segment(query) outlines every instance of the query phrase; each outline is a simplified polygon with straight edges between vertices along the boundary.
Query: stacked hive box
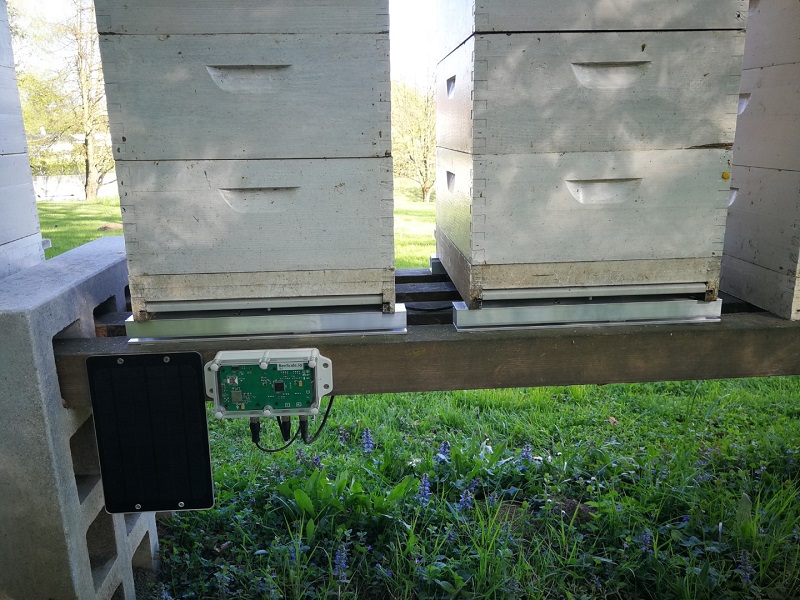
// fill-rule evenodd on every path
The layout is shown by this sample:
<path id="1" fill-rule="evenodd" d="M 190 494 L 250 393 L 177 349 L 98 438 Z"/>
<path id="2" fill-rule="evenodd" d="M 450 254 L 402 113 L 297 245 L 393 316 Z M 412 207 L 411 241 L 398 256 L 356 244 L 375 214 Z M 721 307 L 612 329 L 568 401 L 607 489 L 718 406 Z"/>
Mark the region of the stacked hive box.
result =
<path id="1" fill-rule="evenodd" d="M 621 293 L 651 285 L 663 290 L 674 284 L 703 284 L 710 299 L 716 296 L 729 187 L 730 147 L 733 143 L 746 9 L 744 0 L 665 3 L 653 0 L 631 0 L 613 3 L 588 1 L 451 0 L 442 4 L 447 18 L 446 50 L 437 70 L 438 96 L 437 253 L 465 299 L 472 308 L 501 291 L 514 290 L 517 297 L 550 290 L 556 298 L 565 287 L 616 286 Z"/>
<path id="2" fill-rule="evenodd" d="M 394 303 L 388 16 L 388 0 L 290 1 L 239 0 L 223 3 L 182 0 L 147 0 L 133 4 L 96 0 L 97 18 L 130 272 L 134 317 L 144 321 L 151 313 L 171 309 L 319 304 L 375 304 L 390 312 Z"/>
<path id="3" fill-rule="evenodd" d="M 740 111 L 733 156 L 734 163 L 732 185 L 737 191 L 735 200 L 729 209 L 722 267 L 722 289 L 785 318 L 800 319 L 800 288 L 798 284 L 800 264 L 800 4 L 795 0 L 751 1 L 741 87 Z"/>
<path id="4" fill-rule="evenodd" d="M 4 2 L 0 2 L 0 216 L 0 279 L 44 260 L 42 245 L 23 124 L 19 95 L 17 87 L 9 26 Z"/>

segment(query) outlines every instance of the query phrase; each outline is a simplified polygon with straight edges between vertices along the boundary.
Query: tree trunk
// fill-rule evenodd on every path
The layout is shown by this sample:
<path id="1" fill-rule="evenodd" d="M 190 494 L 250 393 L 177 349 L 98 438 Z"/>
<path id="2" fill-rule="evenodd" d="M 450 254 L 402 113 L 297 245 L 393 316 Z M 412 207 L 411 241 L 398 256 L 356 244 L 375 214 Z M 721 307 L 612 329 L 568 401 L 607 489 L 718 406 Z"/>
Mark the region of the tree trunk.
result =
<path id="1" fill-rule="evenodd" d="M 95 142 L 91 133 L 87 132 L 84 142 L 85 158 L 85 172 L 84 185 L 86 200 L 88 202 L 94 202 L 97 198 L 99 187 L 99 175 L 96 164 L 95 155 Z"/>
<path id="2" fill-rule="evenodd" d="M 431 201 L 431 197 L 432 187 L 428 186 L 422 186 L 421 188 L 423 201 L 427 203 Z"/>

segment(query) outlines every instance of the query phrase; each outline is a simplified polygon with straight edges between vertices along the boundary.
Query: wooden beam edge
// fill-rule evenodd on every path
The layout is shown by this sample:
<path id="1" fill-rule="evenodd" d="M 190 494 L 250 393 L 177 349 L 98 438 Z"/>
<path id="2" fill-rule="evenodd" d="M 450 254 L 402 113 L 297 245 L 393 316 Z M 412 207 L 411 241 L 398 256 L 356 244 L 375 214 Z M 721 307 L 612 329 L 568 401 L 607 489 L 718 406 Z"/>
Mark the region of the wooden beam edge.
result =
<path id="1" fill-rule="evenodd" d="M 54 351 L 62 397 L 69 408 L 90 405 L 85 366 L 87 356 L 198 350 L 207 362 L 220 350 L 268 348 L 316 347 L 333 361 L 335 393 L 344 395 L 528 387 L 581 384 L 630 383 L 653 381 L 791 375 L 800 374 L 800 323 L 782 320 L 765 313 L 736 313 L 715 324 L 652 325 L 494 331 L 459 333 L 450 326 L 411 327 L 407 335 L 273 338 L 187 342 L 165 342 L 149 345 L 129 345 L 126 338 L 95 338 L 54 340 Z"/>

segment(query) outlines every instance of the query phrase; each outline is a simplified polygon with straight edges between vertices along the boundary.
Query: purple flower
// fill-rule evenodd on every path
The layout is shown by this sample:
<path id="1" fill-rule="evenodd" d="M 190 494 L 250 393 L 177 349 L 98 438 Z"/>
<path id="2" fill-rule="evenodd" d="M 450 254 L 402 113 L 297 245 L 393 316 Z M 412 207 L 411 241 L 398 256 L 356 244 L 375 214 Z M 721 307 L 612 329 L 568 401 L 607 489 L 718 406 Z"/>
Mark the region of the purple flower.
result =
<path id="1" fill-rule="evenodd" d="M 477 478 L 473 478 L 470 482 L 470 483 L 467 489 L 472 495 L 474 495 L 476 490 L 479 483 L 478 479 Z"/>
<path id="2" fill-rule="evenodd" d="M 440 446 L 437 454 L 435 458 L 437 462 L 441 463 L 442 462 L 446 462 L 449 460 L 450 450 L 450 446 L 447 441 L 443 441 Z"/>
<path id="3" fill-rule="evenodd" d="M 640 538 L 640 548 L 642 553 L 651 555 L 653 554 L 652 541 L 652 534 L 649 529 L 645 529 Z"/>
<path id="4" fill-rule="evenodd" d="M 382 574 L 386 577 L 391 579 L 393 575 L 391 571 L 382 567 L 381 563 L 376 563 L 375 568 Z"/>
<path id="5" fill-rule="evenodd" d="M 336 580 L 343 583 L 347 581 L 347 575 L 346 573 L 348 565 L 348 558 L 346 544 L 341 544 L 336 553 L 334 558 L 333 575 L 338 579 Z"/>
<path id="6" fill-rule="evenodd" d="M 751 583 L 752 576 L 756 574 L 756 571 L 751 564 L 751 559 L 749 553 L 746 551 L 741 551 L 739 559 L 739 563 L 734 571 L 735 573 L 739 574 L 742 579 L 743 583 L 747 585 Z"/>
<path id="7" fill-rule="evenodd" d="M 462 492 L 458 505 L 458 510 L 468 510 L 473 508 L 473 497 L 471 492 L 467 489 Z"/>
<path id="8" fill-rule="evenodd" d="M 520 457 L 521 459 L 529 462 L 533 460 L 532 448 L 530 444 L 526 444 L 523 448 Z"/>
<path id="9" fill-rule="evenodd" d="M 343 427 L 339 427 L 338 436 L 338 440 L 340 444 L 345 445 L 347 444 L 349 438 L 349 434 L 345 428 Z"/>
<path id="10" fill-rule="evenodd" d="M 423 505 L 428 505 L 430 501 L 431 497 L 431 491 L 429 479 L 428 474 L 424 473 L 421 478 L 417 498 L 419 503 Z"/>
<path id="11" fill-rule="evenodd" d="M 322 465 L 321 460 L 321 456 L 318 455 L 313 458 L 312 463 L 315 468 L 320 468 Z"/>
<path id="12" fill-rule="evenodd" d="M 365 453 L 371 453 L 375 448 L 373 438 L 370 429 L 366 428 L 363 433 L 362 438 L 362 443 L 363 449 Z"/>

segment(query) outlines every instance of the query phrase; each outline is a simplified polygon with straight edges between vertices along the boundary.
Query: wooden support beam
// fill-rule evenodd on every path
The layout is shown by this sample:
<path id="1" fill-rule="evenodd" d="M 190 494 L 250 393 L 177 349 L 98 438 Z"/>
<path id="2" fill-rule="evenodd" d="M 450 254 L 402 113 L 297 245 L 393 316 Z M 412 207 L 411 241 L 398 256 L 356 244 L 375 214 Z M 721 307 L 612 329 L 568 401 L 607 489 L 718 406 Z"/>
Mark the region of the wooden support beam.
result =
<path id="1" fill-rule="evenodd" d="M 70 408 L 90 404 L 85 366 L 86 356 L 197 350 L 208 361 L 220 350 L 296 347 L 315 347 L 333 360 L 335 392 L 340 395 L 522 387 L 554 385 L 770 376 L 800 374 L 800 322 L 785 321 L 767 313 L 740 313 L 724 315 L 720 323 L 566 328 L 460 333 L 447 325 L 409 327 L 408 335 L 384 335 L 247 339 L 129 345 L 126 338 L 65 339 L 53 341 L 62 397 Z"/>

